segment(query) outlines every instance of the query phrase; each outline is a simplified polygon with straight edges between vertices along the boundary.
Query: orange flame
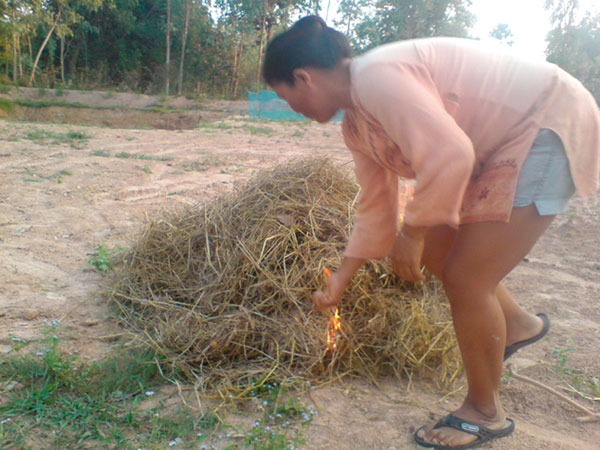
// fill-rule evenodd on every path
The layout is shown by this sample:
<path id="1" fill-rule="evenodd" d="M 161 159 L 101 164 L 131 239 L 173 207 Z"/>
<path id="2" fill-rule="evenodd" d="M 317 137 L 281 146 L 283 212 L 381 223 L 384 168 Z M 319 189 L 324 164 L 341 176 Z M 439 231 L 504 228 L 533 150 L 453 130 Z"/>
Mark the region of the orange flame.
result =
<path id="1" fill-rule="evenodd" d="M 329 319 L 327 334 L 327 345 L 329 351 L 334 351 L 337 347 L 337 339 L 338 335 L 341 330 L 341 323 L 338 308 L 333 306 L 331 309 L 331 315 Z"/>
<path id="2" fill-rule="evenodd" d="M 330 307 L 331 313 L 329 320 L 327 332 L 327 347 L 329 352 L 334 351 L 337 347 L 337 339 L 338 335 L 341 330 L 341 322 L 338 307 Z M 323 267 L 323 270 L 326 276 L 326 277 L 330 277 L 332 273 L 330 269 L 326 267 Z"/>

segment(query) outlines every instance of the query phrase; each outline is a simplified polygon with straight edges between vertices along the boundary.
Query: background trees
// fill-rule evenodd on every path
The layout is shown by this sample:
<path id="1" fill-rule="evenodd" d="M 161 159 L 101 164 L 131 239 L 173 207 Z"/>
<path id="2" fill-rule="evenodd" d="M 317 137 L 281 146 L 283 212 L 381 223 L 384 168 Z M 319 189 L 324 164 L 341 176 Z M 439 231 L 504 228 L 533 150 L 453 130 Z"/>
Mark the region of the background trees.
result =
<path id="1" fill-rule="evenodd" d="M 546 0 L 546 8 L 552 12 L 553 29 L 549 33 L 547 39 L 548 44 L 547 51 L 548 60 L 557 64 L 579 79 L 592 93 L 600 105 L 600 14 L 594 16 L 590 13 L 581 10 L 578 0 Z"/>
<path id="2" fill-rule="evenodd" d="M 475 18 L 469 10 L 469 0 L 312 0 L 0 0 L 0 82 L 48 87 L 107 88 L 152 93 L 167 92 L 190 95 L 222 96 L 236 98 L 260 87 L 260 74 L 262 58 L 267 41 L 279 30 L 287 26 L 301 15 L 329 11 L 330 22 L 349 36 L 356 53 L 393 40 L 440 35 L 468 37 Z M 548 58 L 580 78 L 596 96 L 600 98 L 600 17 L 582 12 L 578 0 L 546 0 L 546 7 L 552 12 L 553 28 L 548 37 Z M 511 34 L 507 24 L 500 24 L 489 34 L 510 44 Z"/>

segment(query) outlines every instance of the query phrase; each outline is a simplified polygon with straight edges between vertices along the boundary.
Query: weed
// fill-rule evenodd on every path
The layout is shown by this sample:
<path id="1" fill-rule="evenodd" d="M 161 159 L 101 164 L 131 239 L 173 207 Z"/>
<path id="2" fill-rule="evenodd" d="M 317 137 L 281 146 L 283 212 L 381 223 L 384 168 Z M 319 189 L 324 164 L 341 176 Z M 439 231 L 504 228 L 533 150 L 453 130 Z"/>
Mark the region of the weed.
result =
<path id="1" fill-rule="evenodd" d="M 217 129 L 229 129 L 238 128 L 235 126 L 231 125 L 220 122 L 201 122 L 199 123 L 198 124 L 198 128 Z"/>
<path id="2" fill-rule="evenodd" d="M 44 87 L 40 87 L 38 90 L 38 95 L 41 97 L 45 96 L 46 92 L 46 91 Z"/>
<path id="3" fill-rule="evenodd" d="M 44 180 L 50 180 L 55 179 L 58 183 L 62 183 L 64 176 L 71 176 L 72 174 L 70 171 L 65 169 L 58 171 L 51 175 L 43 175 L 31 172 L 28 168 L 25 172 L 32 178 L 25 178 L 24 181 L 29 182 L 41 182 Z"/>
<path id="4" fill-rule="evenodd" d="M 569 388 L 581 396 L 593 400 L 600 400 L 600 377 L 586 375 L 582 370 L 568 367 L 567 362 L 568 353 L 572 351 L 573 347 L 564 348 L 556 347 L 552 352 L 557 362 L 552 366 L 556 371 L 566 376 Z"/>
<path id="5" fill-rule="evenodd" d="M 55 89 L 55 96 L 63 96 L 64 94 L 63 86 L 62 85 L 58 85 Z"/>
<path id="6" fill-rule="evenodd" d="M 144 160 L 167 161 L 173 160 L 175 158 L 171 157 L 162 157 L 142 154 L 138 155 L 131 153 L 123 151 L 116 154 L 115 155 L 116 158 L 128 159 L 128 158 Z"/>
<path id="7" fill-rule="evenodd" d="M 105 99 L 110 99 L 114 96 L 114 92 L 115 91 L 110 90 L 106 91 L 106 92 L 104 96 Z"/>
<path id="8" fill-rule="evenodd" d="M 255 135 L 263 135 L 270 136 L 276 132 L 272 128 L 266 127 L 261 127 L 249 125 L 245 125 L 241 127 L 241 128 L 246 130 L 250 132 L 250 134 Z"/>
<path id="9" fill-rule="evenodd" d="M 50 177 L 56 179 L 57 183 L 62 183 L 64 175 L 65 176 L 71 176 L 72 174 L 70 171 L 66 170 L 62 170 L 57 172 L 53 175 Z"/>
<path id="10" fill-rule="evenodd" d="M 305 134 L 305 132 L 301 130 L 297 130 L 291 135 L 294 137 L 303 137 Z"/>
<path id="11" fill-rule="evenodd" d="M 14 110 L 14 102 L 8 99 L 2 98 L 0 98 L 0 111 L 11 112 Z"/>
<path id="12" fill-rule="evenodd" d="M 98 150 L 94 150 L 91 152 L 89 153 L 93 156 L 104 157 L 110 157 L 110 153 L 106 150 L 104 149 L 100 149 Z"/>
<path id="13" fill-rule="evenodd" d="M 227 158 L 223 158 L 216 155 L 209 154 L 204 156 L 199 160 L 182 164 L 183 170 L 190 171 L 207 171 L 211 167 L 217 167 L 222 166 L 228 164 Z"/>
<path id="14" fill-rule="evenodd" d="M 28 132 L 25 136 L 26 139 L 33 141 L 39 144 L 45 144 L 50 143 L 51 145 L 68 144 L 74 147 L 87 140 L 89 137 L 84 131 L 71 131 L 64 133 L 58 133 L 51 131 L 40 129 L 38 130 Z"/>
<path id="15" fill-rule="evenodd" d="M 199 431 L 217 427 L 220 423 L 209 415 L 198 418 L 183 409 L 172 412 L 161 409 L 140 410 L 139 405 L 163 380 L 158 366 L 159 358 L 151 351 L 140 349 L 121 350 L 113 356 L 91 363 L 82 362 L 75 354 L 67 354 L 60 350 L 56 321 L 44 330 L 43 347 L 33 354 L 24 354 L 15 350 L 0 361 L 0 378 L 11 381 L 19 387 L 8 392 L 0 408 L 0 440 L 4 446 L 21 448 L 26 438 L 32 433 L 44 440 L 39 448 L 139 448 L 143 446 L 154 448 L 164 448 L 167 441 L 179 439 L 196 440 Z"/>
<path id="16" fill-rule="evenodd" d="M 146 166 L 144 166 L 141 170 L 148 174 L 152 174 L 152 170 Z"/>
<path id="17" fill-rule="evenodd" d="M 128 135 L 125 139 L 128 141 L 131 141 L 135 139 L 135 137 L 129 136 Z"/>
<path id="18" fill-rule="evenodd" d="M 5 94 L 10 92 L 10 86 L 6 85 L 0 85 L 0 93 Z"/>
<path id="19" fill-rule="evenodd" d="M 255 422 L 246 437 L 246 444 L 251 445 L 256 450 L 295 449 L 304 442 L 298 427 L 306 425 L 310 422 L 315 412 L 304 407 L 298 398 L 293 396 L 283 400 L 284 395 L 287 390 L 276 380 L 263 379 L 254 381 L 254 385 L 250 390 L 250 395 L 260 400 L 259 408 L 262 412 L 262 418 Z"/>
<path id="20" fill-rule="evenodd" d="M 115 260 L 116 254 L 123 250 L 122 246 L 117 245 L 112 249 L 103 244 L 99 244 L 95 252 L 91 256 L 87 262 L 87 264 L 94 267 L 98 271 L 104 274 L 112 270 Z"/>

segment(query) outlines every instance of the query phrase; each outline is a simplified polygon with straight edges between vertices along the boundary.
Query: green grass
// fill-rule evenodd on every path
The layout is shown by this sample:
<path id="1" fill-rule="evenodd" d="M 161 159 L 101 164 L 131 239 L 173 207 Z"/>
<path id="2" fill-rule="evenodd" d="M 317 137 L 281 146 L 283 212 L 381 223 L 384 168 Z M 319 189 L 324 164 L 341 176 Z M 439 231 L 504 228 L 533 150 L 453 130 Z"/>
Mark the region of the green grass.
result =
<path id="1" fill-rule="evenodd" d="M 115 155 L 116 158 L 129 159 L 127 158 L 144 160 L 163 161 L 170 161 L 174 159 L 173 157 L 163 157 L 159 156 L 147 155 L 143 154 L 139 155 L 123 151 L 116 154 Z"/>
<path id="2" fill-rule="evenodd" d="M 87 264 L 95 268 L 99 272 L 104 274 L 112 270 L 118 255 L 123 249 L 123 247 L 118 245 L 112 248 L 109 247 L 104 244 L 99 244 L 96 249 L 91 255 L 87 262 Z"/>
<path id="3" fill-rule="evenodd" d="M 104 157 L 110 157 L 110 153 L 107 150 L 103 149 L 97 149 L 99 150 L 94 150 L 89 153 L 93 156 Z"/>
<path id="4" fill-rule="evenodd" d="M 270 136 L 274 134 L 275 130 L 271 128 L 267 127 L 262 127 L 250 125 L 243 125 L 241 128 L 249 132 L 253 135 L 261 135 Z"/>
<path id="5" fill-rule="evenodd" d="M 43 346 L 34 353 L 14 350 L 11 354 L 0 361 L 0 393 L 10 385 L 17 387 L 4 394 L 5 400 L 0 407 L 0 438 L 3 448 L 93 448 L 106 447 L 124 449 L 134 449 L 146 446 L 153 448 L 163 448 L 169 441 L 180 438 L 190 441 L 197 440 L 197 434 L 208 427 L 218 427 L 218 422 L 210 418 L 195 416 L 182 409 L 169 411 L 161 406 L 142 410 L 139 404 L 153 394 L 152 389 L 165 383 L 157 364 L 158 356 L 147 350 L 122 349 L 114 355 L 100 361 L 88 363 L 79 359 L 76 355 L 63 352 L 59 346 L 55 325 L 48 325 L 44 333 Z M 34 435 L 36 447 L 24 447 Z"/>
<path id="6" fill-rule="evenodd" d="M 188 171 L 206 171 L 212 167 L 218 167 L 223 166 L 228 164 L 227 158 L 216 156 L 218 155 L 207 154 L 200 159 L 195 161 L 184 163 L 182 165 L 183 170 Z"/>
<path id="7" fill-rule="evenodd" d="M 568 362 L 568 354 L 575 349 L 572 347 L 563 347 L 557 346 L 553 351 L 553 356 L 555 361 L 552 367 L 557 372 L 563 375 L 565 378 L 570 390 L 586 398 L 598 401 L 600 400 L 600 376 L 596 376 L 587 374 L 582 370 L 569 367 Z"/>
<path id="8" fill-rule="evenodd" d="M 63 182 L 65 176 L 72 176 L 72 173 L 68 170 L 64 169 L 56 172 L 50 175 L 45 175 L 34 173 L 27 169 L 26 172 L 29 176 L 29 177 L 24 178 L 24 181 L 29 182 L 42 182 L 45 180 L 55 180 L 59 184 Z"/>
<path id="9" fill-rule="evenodd" d="M 59 133 L 42 129 L 36 129 L 38 130 L 31 131 L 26 134 L 24 138 L 40 144 L 48 144 L 52 145 L 67 144 L 71 146 L 76 147 L 86 142 L 90 137 L 83 131 L 70 131 L 63 133 Z"/>
<path id="10" fill-rule="evenodd" d="M 14 109 L 14 102 L 8 99 L 0 98 L 0 110 L 7 112 L 12 112 Z"/>
<path id="11" fill-rule="evenodd" d="M 227 123 L 219 122 L 201 122 L 198 124 L 198 128 L 213 130 L 240 130 L 249 132 L 252 135 L 264 135 L 269 136 L 273 135 L 276 131 L 270 127 L 253 125 L 245 123 L 238 125 L 232 125 Z"/>
<path id="12" fill-rule="evenodd" d="M 246 435 L 245 443 L 257 450 L 281 450 L 298 448 L 304 441 L 301 429 L 310 423 L 315 412 L 305 407 L 296 396 L 287 395 L 289 389 L 276 380 L 264 379 L 255 381 L 255 387 L 250 390 L 250 397 L 260 400 L 259 407 L 262 412 L 262 417 L 254 423 Z"/>
<path id="13" fill-rule="evenodd" d="M 122 348 L 102 360 L 90 362 L 82 361 L 75 352 L 69 353 L 63 351 L 57 331 L 58 321 L 49 324 L 47 320 L 40 349 L 30 349 L 31 343 L 13 336 L 10 342 L 13 350 L 0 361 L 0 438 L 3 448 L 38 448 L 59 449 L 108 448 L 129 449 L 150 448 L 155 449 L 173 447 L 190 449 L 205 448 L 201 444 L 208 442 L 232 445 L 218 448 L 249 448 L 257 450 L 296 449 L 304 442 L 303 430 L 310 422 L 315 412 L 305 407 L 292 391 L 293 387 L 268 378 L 255 380 L 238 404 L 253 416 L 260 416 L 249 428 L 239 426 L 233 439 L 229 433 L 216 435 L 216 432 L 236 428 L 225 423 L 220 414 L 205 405 L 203 413 L 174 406 L 168 407 L 160 398 L 160 388 L 170 379 L 177 378 L 178 374 L 166 372 L 167 363 L 160 368 L 162 361 L 160 355 L 145 349 Z M 155 390 L 159 390 L 157 399 L 151 402 Z"/>

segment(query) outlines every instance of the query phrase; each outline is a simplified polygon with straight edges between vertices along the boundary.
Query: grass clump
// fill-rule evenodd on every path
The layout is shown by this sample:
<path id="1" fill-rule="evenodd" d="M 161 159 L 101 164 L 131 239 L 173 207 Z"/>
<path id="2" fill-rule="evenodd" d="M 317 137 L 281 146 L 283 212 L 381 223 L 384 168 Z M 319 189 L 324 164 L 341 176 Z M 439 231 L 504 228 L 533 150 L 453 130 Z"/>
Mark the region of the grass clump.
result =
<path id="1" fill-rule="evenodd" d="M 164 357 L 164 361 L 205 386 L 236 390 L 241 396 L 251 388 L 253 378 L 266 373 L 282 378 L 321 379 L 332 375 L 359 374 L 374 377 L 385 374 L 431 377 L 441 385 L 450 383 L 458 373 L 460 365 L 448 310 L 434 281 L 415 286 L 397 279 L 386 262 L 372 261 L 358 272 L 346 291 L 340 309 L 342 328 L 336 351 L 328 351 L 326 341 L 328 317 L 314 311 L 310 299 L 312 291 L 323 286 L 323 265 L 334 268 L 339 262 L 350 232 L 354 205 L 358 189 L 352 177 L 327 159 L 317 158 L 297 161 L 263 171 L 233 192 L 219 196 L 209 203 L 166 214 L 151 221 L 115 272 L 108 294 L 121 311 L 123 320 Z"/>
<path id="2" fill-rule="evenodd" d="M 167 412 L 154 408 L 143 410 L 140 406 L 141 402 L 147 399 L 152 388 L 165 383 L 157 364 L 157 357 L 153 352 L 139 349 L 124 350 L 103 360 L 89 363 L 81 360 L 74 354 L 67 354 L 60 349 L 57 325 L 48 325 L 44 333 L 43 346 L 36 353 L 14 352 L 0 361 L 0 392 L 2 400 L 0 404 L 0 441 L 5 449 L 20 446 L 27 447 L 30 439 L 35 436 L 34 446 L 43 445 L 43 448 L 95 448 L 108 445 L 114 448 L 137 448 L 141 445 L 157 445 L 180 436 L 193 440 L 201 425 L 198 418 L 183 411 Z"/>
<path id="3" fill-rule="evenodd" d="M 75 147 L 76 146 L 87 141 L 90 137 L 83 131 L 69 131 L 65 133 L 59 133 L 48 130 L 40 129 L 28 132 L 25 136 L 25 138 L 40 144 L 50 144 L 52 145 L 67 144 Z"/>
<path id="4" fill-rule="evenodd" d="M 115 158 L 128 159 L 152 160 L 154 161 L 170 161 L 174 159 L 173 157 L 164 157 L 151 155 L 139 154 L 135 154 L 123 151 L 115 154 Z"/>
<path id="5" fill-rule="evenodd" d="M 104 274 L 112 270 L 114 264 L 116 260 L 116 255 L 125 249 L 118 245 L 113 248 L 112 249 L 104 244 L 99 244 L 97 247 L 95 252 L 91 254 L 90 258 L 88 259 L 87 264 L 95 268 L 99 272 Z"/>

